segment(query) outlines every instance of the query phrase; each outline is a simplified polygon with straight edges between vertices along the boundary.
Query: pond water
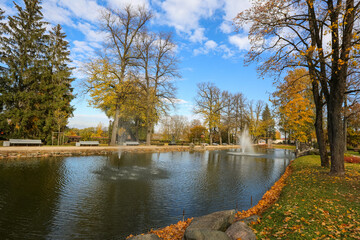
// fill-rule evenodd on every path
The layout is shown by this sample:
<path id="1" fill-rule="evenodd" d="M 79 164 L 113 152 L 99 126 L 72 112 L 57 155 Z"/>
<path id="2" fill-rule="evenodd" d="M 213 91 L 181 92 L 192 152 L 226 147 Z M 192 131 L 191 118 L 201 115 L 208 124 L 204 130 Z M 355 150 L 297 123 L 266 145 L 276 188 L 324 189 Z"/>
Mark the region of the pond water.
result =
<path id="1" fill-rule="evenodd" d="M 130 234 L 136 234 L 175 223 L 183 218 L 183 212 L 185 212 L 185 218 L 204 215 L 215 211 L 233 209 L 243 210 L 251 207 L 251 196 L 255 205 L 265 193 L 283 173 L 290 160 L 294 158 L 294 154 L 288 150 L 272 149 L 257 149 L 265 156 L 258 157 L 230 155 L 225 151 L 151 153 L 118 153 L 108 156 L 61 157 L 53 158 L 0 160 L 0 235 L 2 239 L 123 239 Z"/>

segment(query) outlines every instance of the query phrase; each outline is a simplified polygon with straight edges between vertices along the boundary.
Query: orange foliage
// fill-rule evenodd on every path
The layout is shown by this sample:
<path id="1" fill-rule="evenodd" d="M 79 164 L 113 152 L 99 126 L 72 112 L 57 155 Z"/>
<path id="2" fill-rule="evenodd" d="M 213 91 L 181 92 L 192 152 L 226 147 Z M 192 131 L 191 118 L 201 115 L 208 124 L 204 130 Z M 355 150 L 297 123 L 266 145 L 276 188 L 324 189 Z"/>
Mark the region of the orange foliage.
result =
<path id="1" fill-rule="evenodd" d="M 240 212 L 240 211 L 236 213 L 236 220 L 238 220 L 249 217 L 253 215 L 259 215 L 263 212 L 274 203 L 277 201 L 282 190 L 285 185 L 285 182 L 288 177 L 291 173 L 291 163 L 286 169 L 284 173 L 278 181 L 272 186 L 270 190 L 265 193 L 262 198 L 258 203 L 257 205 L 245 211 L 245 210 Z"/>
<path id="2" fill-rule="evenodd" d="M 164 240 L 180 240 L 183 238 L 185 231 L 185 230 L 189 225 L 193 219 L 194 218 L 190 218 L 185 221 L 180 221 L 177 223 L 166 227 L 161 229 L 156 230 L 152 230 L 149 232 L 155 234 L 159 237 Z"/>
<path id="3" fill-rule="evenodd" d="M 150 230 L 149 234 L 150 233 L 157 235 L 160 239 L 165 240 L 182 240 L 183 237 L 186 229 L 189 225 L 193 219 L 194 218 L 190 218 L 185 221 L 179 221 L 178 223 L 165 227 L 161 229 L 155 230 Z M 126 238 L 134 237 L 134 235 L 131 235 Z"/>
<path id="4" fill-rule="evenodd" d="M 350 163 L 360 163 L 360 157 L 352 156 L 345 156 L 344 159 L 345 162 Z"/>

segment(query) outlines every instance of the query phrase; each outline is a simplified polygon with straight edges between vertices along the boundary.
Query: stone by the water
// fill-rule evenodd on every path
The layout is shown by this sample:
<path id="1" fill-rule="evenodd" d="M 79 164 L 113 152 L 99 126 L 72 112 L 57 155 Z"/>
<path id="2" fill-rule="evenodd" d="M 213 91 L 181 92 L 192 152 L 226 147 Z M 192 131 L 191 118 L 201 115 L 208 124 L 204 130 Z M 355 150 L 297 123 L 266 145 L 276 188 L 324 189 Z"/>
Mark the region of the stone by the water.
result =
<path id="1" fill-rule="evenodd" d="M 210 214 L 200 217 L 194 219 L 188 227 L 187 230 L 196 229 L 207 229 L 211 230 L 224 231 L 234 222 L 235 214 L 235 210 L 228 210 L 224 211 L 221 211 Z"/>
<path id="2" fill-rule="evenodd" d="M 187 240 L 231 240 L 228 236 L 228 235 L 221 231 L 212 230 L 208 229 L 191 229 L 191 230 L 185 232 L 184 239 Z"/>
<path id="3" fill-rule="evenodd" d="M 224 232 L 231 238 L 229 239 L 235 240 L 241 238 L 239 239 L 246 240 L 256 240 L 256 236 L 250 227 L 244 222 L 239 221 L 234 223 Z"/>

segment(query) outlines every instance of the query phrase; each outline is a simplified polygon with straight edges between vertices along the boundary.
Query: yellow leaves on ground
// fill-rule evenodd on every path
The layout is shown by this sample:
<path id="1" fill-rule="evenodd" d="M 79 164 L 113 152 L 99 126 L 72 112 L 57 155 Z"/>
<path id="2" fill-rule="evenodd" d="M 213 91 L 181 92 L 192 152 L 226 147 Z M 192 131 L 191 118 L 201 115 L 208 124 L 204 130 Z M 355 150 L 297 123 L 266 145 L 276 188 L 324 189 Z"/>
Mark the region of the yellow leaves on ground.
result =
<path id="1" fill-rule="evenodd" d="M 189 225 L 193 219 L 194 218 L 190 218 L 185 221 L 180 221 L 177 223 L 166 227 L 161 229 L 156 230 L 152 230 L 149 232 L 155 234 L 159 237 L 164 240 L 180 240 L 183 238 L 185 230 Z"/>
<path id="2" fill-rule="evenodd" d="M 320 167 L 320 160 L 318 156 L 306 156 L 295 160 L 292 164 L 292 175 L 287 179 L 287 183 L 279 200 L 264 212 L 262 220 L 259 224 L 252 225 L 256 232 L 258 239 L 360 239 L 360 164 L 346 164 L 346 173 L 345 177 L 333 176 L 328 175 L 328 169 Z"/>

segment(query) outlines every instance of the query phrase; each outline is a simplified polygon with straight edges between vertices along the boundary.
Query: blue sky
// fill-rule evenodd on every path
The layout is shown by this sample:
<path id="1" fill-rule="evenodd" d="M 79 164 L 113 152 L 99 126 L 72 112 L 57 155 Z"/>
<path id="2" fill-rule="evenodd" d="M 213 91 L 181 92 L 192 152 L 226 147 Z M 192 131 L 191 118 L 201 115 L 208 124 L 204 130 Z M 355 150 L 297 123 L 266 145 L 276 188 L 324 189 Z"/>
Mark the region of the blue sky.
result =
<path id="1" fill-rule="evenodd" d="M 100 46 L 104 36 L 98 29 L 99 11 L 105 7 L 119 8 L 129 3 L 133 5 L 141 4 L 153 11 L 154 16 L 149 28 L 155 31 L 164 30 L 173 32 L 178 48 L 178 54 L 180 61 L 179 67 L 182 78 L 176 81 L 178 103 L 171 114 L 186 115 L 189 119 L 200 118 L 192 114 L 193 104 L 197 89 L 197 83 L 211 81 L 222 90 L 226 90 L 233 93 L 242 92 L 248 100 L 262 100 L 268 102 L 269 95 L 274 89 L 271 78 L 260 78 L 256 72 L 256 64 L 244 66 L 244 56 L 250 46 L 247 36 L 247 27 L 239 32 L 234 32 L 232 21 L 236 14 L 250 6 L 249 0 L 42 0 L 44 19 L 52 25 L 61 24 L 66 34 L 71 47 L 72 65 L 78 69 L 89 56 L 93 56 Z M 98 110 L 88 106 L 87 97 L 79 94 L 72 103 L 75 107 L 74 117 L 69 120 L 69 126 L 81 128 L 95 126 L 101 121 L 106 127 L 109 121 L 105 114 Z M 9 15 L 17 14 L 11 0 L 0 0 L 0 7 Z M 76 70 L 72 73 L 76 79 L 73 85 L 76 93 L 79 92 L 79 86 L 84 77 L 80 71 Z M 22 1 L 16 0 L 16 2 L 22 5 Z"/>

